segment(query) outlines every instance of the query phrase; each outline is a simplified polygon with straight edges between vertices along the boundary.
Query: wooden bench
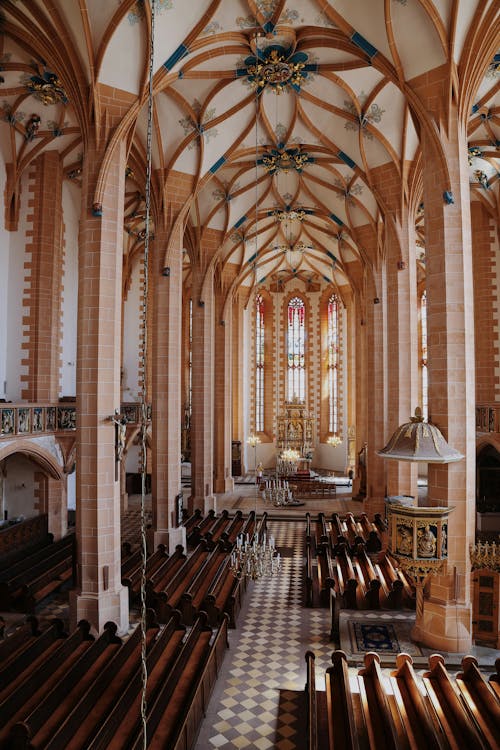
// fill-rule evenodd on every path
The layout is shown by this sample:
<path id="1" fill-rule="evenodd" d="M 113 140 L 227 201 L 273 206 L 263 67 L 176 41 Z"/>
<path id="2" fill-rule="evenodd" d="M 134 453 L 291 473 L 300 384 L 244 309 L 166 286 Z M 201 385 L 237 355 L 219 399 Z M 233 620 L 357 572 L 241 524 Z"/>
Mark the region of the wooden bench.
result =
<path id="1" fill-rule="evenodd" d="M 338 750 L 359 750 L 358 735 L 358 730 L 355 723 L 353 704 L 353 697 L 351 693 L 346 653 L 340 650 L 332 652 L 332 666 L 327 669 L 325 675 L 326 699 L 326 713 L 328 721 L 328 729 L 329 747 Z"/>
<path id="2" fill-rule="evenodd" d="M 176 574 L 178 570 L 185 562 L 187 558 L 182 545 L 177 545 L 176 549 L 173 554 L 166 558 L 162 565 L 158 567 L 152 575 L 147 578 L 146 583 L 146 605 L 154 609 L 157 595 L 167 587 L 172 579 Z"/>
<path id="3" fill-rule="evenodd" d="M 318 480 L 302 479 L 296 482 L 296 488 L 294 491 L 294 497 L 297 499 L 329 499 L 336 498 L 336 484 L 324 482 Z"/>
<path id="4" fill-rule="evenodd" d="M 208 555 L 208 547 L 206 541 L 201 541 L 188 558 L 184 560 L 181 566 L 177 568 L 175 574 L 170 580 L 167 586 L 159 591 L 157 587 L 152 591 L 151 601 L 151 605 L 155 611 L 160 623 L 164 623 L 170 618 L 172 611 L 180 606 L 181 596 L 188 587 L 200 568 L 202 567 Z"/>
<path id="5" fill-rule="evenodd" d="M 19 606 L 21 611 L 34 614 L 36 605 L 67 582 L 73 577 L 73 569 L 72 558 L 70 557 L 61 561 L 42 573 L 37 578 L 22 586 Z"/>
<path id="6" fill-rule="evenodd" d="M 410 746 L 418 748 L 428 748 L 428 750 L 440 750 L 442 746 L 436 735 L 435 727 L 424 696 L 419 688 L 413 668 L 412 657 L 405 653 L 399 653 L 396 658 L 396 668 L 391 674 L 390 678 L 399 708 L 400 714 L 410 741 Z"/>
<path id="7" fill-rule="evenodd" d="M 225 559 L 221 564 L 216 574 L 213 578 L 202 606 L 202 609 L 207 612 L 209 622 L 212 627 L 217 627 L 226 613 L 229 619 L 228 623 L 228 627 L 235 628 L 237 619 L 243 603 L 243 597 L 246 590 L 246 577 L 238 578 L 234 576 L 230 569 L 231 560 L 229 555 Z"/>
<path id="8" fill-rule="evenodd" d="M 245 521 L 243 514 L 241 510 L 237 510 L 237 511 L 230 525 L 223 531 L 221 535 L 221 539 L 229 545 L 234 544 L 239 533 L 242 531 Z"/>
<path id="9" fill-rule="evenodd" d="M 210 509 L 206 517 L 201 517 L 200 521 L 190 529 L 189 533 L 186 534 L 187 544 L 191 547 L 198 545 L 204 535 L 208 531 L 215 525 L 216 521 L 215 509 Z"/>
<path id="10" fill-rule="evenodd" d="M 429 664 L 430 670 L 424 673 L 423 681 L 438 721 L 450 747 L 454 750 L 462 750 L 462 748 L 483 748 L 484 746 L 476 729 L 467 712 L 463 701 L 454 687 L 444 665 L 444 658 L 440 655 L 434 654 L 429 657 Z"/>
<path id="11" fill-rule="evenodd" d="M 357 571 L 358 589 L 358 596 L 363 596 L 362 606 L 357 608 L 380 609 L 380 596 L 381 582 L 373 565 L 365 550 L 364 545 L 357 545 L 354 565 Z"/>
<path id="12" fill-rule="evenodd" d="M 306 681 L 305 688 L 306 710 L 307 721 L 306 732 L 306 746 L 308 750 L 318 750 L 318 720 L 317 701 L 315 671 L 315 655 L 312 651 L 308 650 L 305 655 L 306 665 Z"/>
<path id="13" fill-rule="evenodd" d="M 364 668 L 359 671 L 358 676 L 362 709 L 370 747 L 375 748 L 385 748 L 389 750 L 402 750 L 406 748 L 400 728 L 395 722 L 395 718 L 391 709 L 386 692 L 384 691 L 380 666 L 380 657 L 374 652 L 370 652 L 364 655 Z"/>
<path id="14" fill-rule="evenodd" d="M 7 560 L 13 553 L 13 551 L 23 551 L 27 549 L 32 545 L 40 542 L 44 543 L 49 538 L 52 542 L 52 536 L 48 532 L 48 514 L 42 514 L 14 523 L 0 530 L 0 567 L 3 567 L 4 560 Z"/>
<path id="15" fill-rule="evenodd" d="M 112 654 L 116 652 L 121 645 L 121 641 L 116 635 L 116 624 L 107 622 L 101 637 L 88 643 L 88 647 L 80 650 L 73 651 L 64 662 L 64 672 L 51 687 L 47 686 L 43 697 L 23 720 L 13 726 L 9 735 L 9 740 L 15 750 L 27 750 L 31 747 L 44 747 L 53 734 L 64 720 L 92 680 L 98 678 Z"/>
<path id="16" fill-rule="evenodd" d="M 14 566 L 12 575 L 0 582 L 0 609 L 23 611 L 27 600 L 27 588 L 38 579 L 45 576 L 44 580 L 38 587 L 49 586 L 50 576 L 54 579 L 53 591 L 72 575 L 74 555 L 74 534 L 70 534 L 62 539 L 49 545 L 42 551 L 37 551 L 34 556 L 34 560 L 29 556 Z M 61 581 L 61 574 L 66 570 L 67 574 Z M 35 584 L 35 594 L 38 589 Z"/>
<path id="17" fill-rule="evenodd" d="M 204 561 L 200 566 L 196 574 L 191 580 L 189 584 L 185 587 L 180 599 L 179 607 L 181 612 L 183 622 L 187 625 L 192 624 L 204 601 L 212 582 L 217 575 L 221 566 L 223 571 L 229 557 L 223 546 L 217 546 L 210 551 Z"/>
<path id="18" fill-rule="evenodd" d="M 52 686 L 56 685 L 67 669 L 69 663 L 73 660 L 95 640 L 90 635 L 90 624 L 82 620 L 77 628 L 68 638 L 62 629 L 62 622 L 56 621 L 46 633 L 46 638 L 39 636 L 37 653 L 31 648 L 24 652 L 13 664 L 9 665 L 9 685 L 0 693 L 0 746 L 15 723 L 23 720 L 43 699 Z"/>
<path id="19" fill-rule="evenodd" d="M 495 692 L 485 679 L 479 670 L 477 660 L 472 656 L 467 656 L 462 659 L 462 671 L 456 675 L 456 681 L 469 711 L 486 745 L 490 748 L 500 748 L 500 701 Z"/>
<path id="20" fill-rule="evenodd" d="M 136 565 L 128 570 L 126 577 L 122 577 L 122 584 L 128 588 L 129 592 L 129 600 L 132 602 L 139 596 L 141 587 L 143 570 L 143 563 L 142 554 L 136 559 Z M 166 550 L 165 545 L 160 544 L 155 552 L 146 559 L 146 578 L 153 576 L 155 572 L 164 563 L 168 556 Z"/>

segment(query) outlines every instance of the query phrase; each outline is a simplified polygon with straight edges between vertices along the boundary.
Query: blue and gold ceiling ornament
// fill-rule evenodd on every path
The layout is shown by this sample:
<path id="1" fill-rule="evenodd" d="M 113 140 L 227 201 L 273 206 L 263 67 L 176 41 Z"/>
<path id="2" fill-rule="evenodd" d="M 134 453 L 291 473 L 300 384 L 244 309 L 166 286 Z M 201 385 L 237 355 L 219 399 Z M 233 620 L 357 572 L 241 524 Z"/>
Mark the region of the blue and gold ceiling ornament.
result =
<path id="1" fill-rule="evenodd" d="M 68 104 L 68 99 L 62 83 L 57 75 L 53 72 L 46 69 L 44 65 L 36 65 L 37 74 L 31 76 L 28 74 L 24 76 L 22 81 L 28 92 L 45 105 L 52 105 L 60 102 L 64 104 Z"/>
<path id="2" fill-rule="evenodd" d="M 257 164 L 264 167 L 272 177 L 280 171 L 287 173 L 293 170 L 301 173 L 303 169 L 306 165 L 314 162 L 314 158 L 299 148 L 287 149 L 280 143 L 277 148 L 263 153 L 261 157 L 257 159 Z"/>
<path id="3" fill-rule="evenodd" d="M 291 49 L 286 49 L 279 45 L 272 45 L 262 50 L 258 49 L 255 55 L 248 56 L 244 61 L 244 67 L 236 69 L 236 77 L 246 77 L 248 82 L 259 95 L 266 87 L 278 94 L 290 88 L 298 94 L 309 73 L 318 71 L 318 65 L 314 63 L 308 63 L 309 57 L 305 52 L 295 52 Z"/>

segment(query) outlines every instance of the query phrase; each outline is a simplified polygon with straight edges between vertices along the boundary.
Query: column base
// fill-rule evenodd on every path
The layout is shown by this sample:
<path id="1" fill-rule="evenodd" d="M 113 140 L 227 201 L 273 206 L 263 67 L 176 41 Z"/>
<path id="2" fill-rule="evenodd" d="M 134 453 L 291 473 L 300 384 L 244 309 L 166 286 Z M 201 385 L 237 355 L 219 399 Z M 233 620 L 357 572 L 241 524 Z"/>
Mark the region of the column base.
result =
<path id="1" fill-rule="evenodd" d="M 225 481 L 225 487 L 224 491 L 227 492 L 233 492 L 234 490 L 234 478 L 232 477 L 227 477 Z"/>
<path id="2" fill-rule="evenodd" d="M 198 497 L 191 495 L 188 499 L 188 512 L 190 516 L 195 510 L 199 508 L 205 516 L 212 508 L 216 512 L 216 495 L 209 495 L 205 497 Z"/>
<path id="3" fill-rule="evenodd" d="M 75 629 L 79 621 L 83 619 L 89 621 L 93 631 L 99 634 L 103 631 L 105 623 L 112 620 L 117 626 L 119 635 L 127 633 L 129 626 L 129 593 L 126 587 L 120 586 L 116 592 L 104 591 L 97 595 L 81 593 L 75 590 L 70 591 L 69 601 L 70 605 L 70 624 L 71 630 Z"/>
<path id="4" fill-rule="evenodd" d="M 184 526 L 167 529 L 161 529 L 157 530 L 151 529 L 147 529 L 147 545 L 148 553 L 154 552 L 160 544 L 164 544 L 169 555 L 173 553 L 177 545 L 181 545 L 185 550 L 187 549 L 186 538 L 186 530 Z"/>
<path id="5" fill-rule="evenodd" d="M 455 653 L 468 652 L 472 643 L 472 614 L 470 605 L 445 603 L 440 603 L 427 598 L 424 602 L 424 609 L 420 622 L 416 623 L 411 634 L 412 640 L 416 641 L 425 646 L 440 652 L 446 652 Z"/>

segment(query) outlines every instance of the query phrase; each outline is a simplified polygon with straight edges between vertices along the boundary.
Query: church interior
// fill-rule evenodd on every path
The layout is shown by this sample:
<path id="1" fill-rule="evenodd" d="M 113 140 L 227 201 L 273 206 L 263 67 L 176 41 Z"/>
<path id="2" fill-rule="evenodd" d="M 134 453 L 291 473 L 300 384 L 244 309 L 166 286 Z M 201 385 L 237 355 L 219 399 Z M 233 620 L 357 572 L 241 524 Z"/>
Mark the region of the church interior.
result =
<path id="1" fill-rule="evenodd" d="M 284 750 L 499 748 L 500 732 L 500 5 L 495 0 L 76 0 L 1 0 L 0 5 L 0 586 L 0 750 L 277 748 Z"/>

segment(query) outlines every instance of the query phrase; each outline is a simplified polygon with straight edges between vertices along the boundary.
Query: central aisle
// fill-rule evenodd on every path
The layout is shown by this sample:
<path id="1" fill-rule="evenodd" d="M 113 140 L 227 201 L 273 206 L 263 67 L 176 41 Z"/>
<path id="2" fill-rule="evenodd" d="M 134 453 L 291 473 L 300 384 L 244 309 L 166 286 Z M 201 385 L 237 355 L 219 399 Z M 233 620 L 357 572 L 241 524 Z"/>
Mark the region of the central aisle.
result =
<path id="1" fill-rule="evenodd" d="M 224 663 L 196 744 L 196 750 L 244 748 L 291 750 L 302 747 L 297 732 L 298 707 L 305 685 L 305 653 L 309 648 L 315 652 L 317 674 L 322 675 L 330 663 L 333 644 L 329 641 L 330 621 L 328 609 L 308 609 L 303 606 L 303 551 L 305 528 L 304 521 L 268 521 L 268 533 L 274 535 L 283 560 L 281 575 L 255 582 L 249 582 L 245 605 L 239 617 L 236 630 L 229 631 L 230 648 L 226 653 Z"/>

